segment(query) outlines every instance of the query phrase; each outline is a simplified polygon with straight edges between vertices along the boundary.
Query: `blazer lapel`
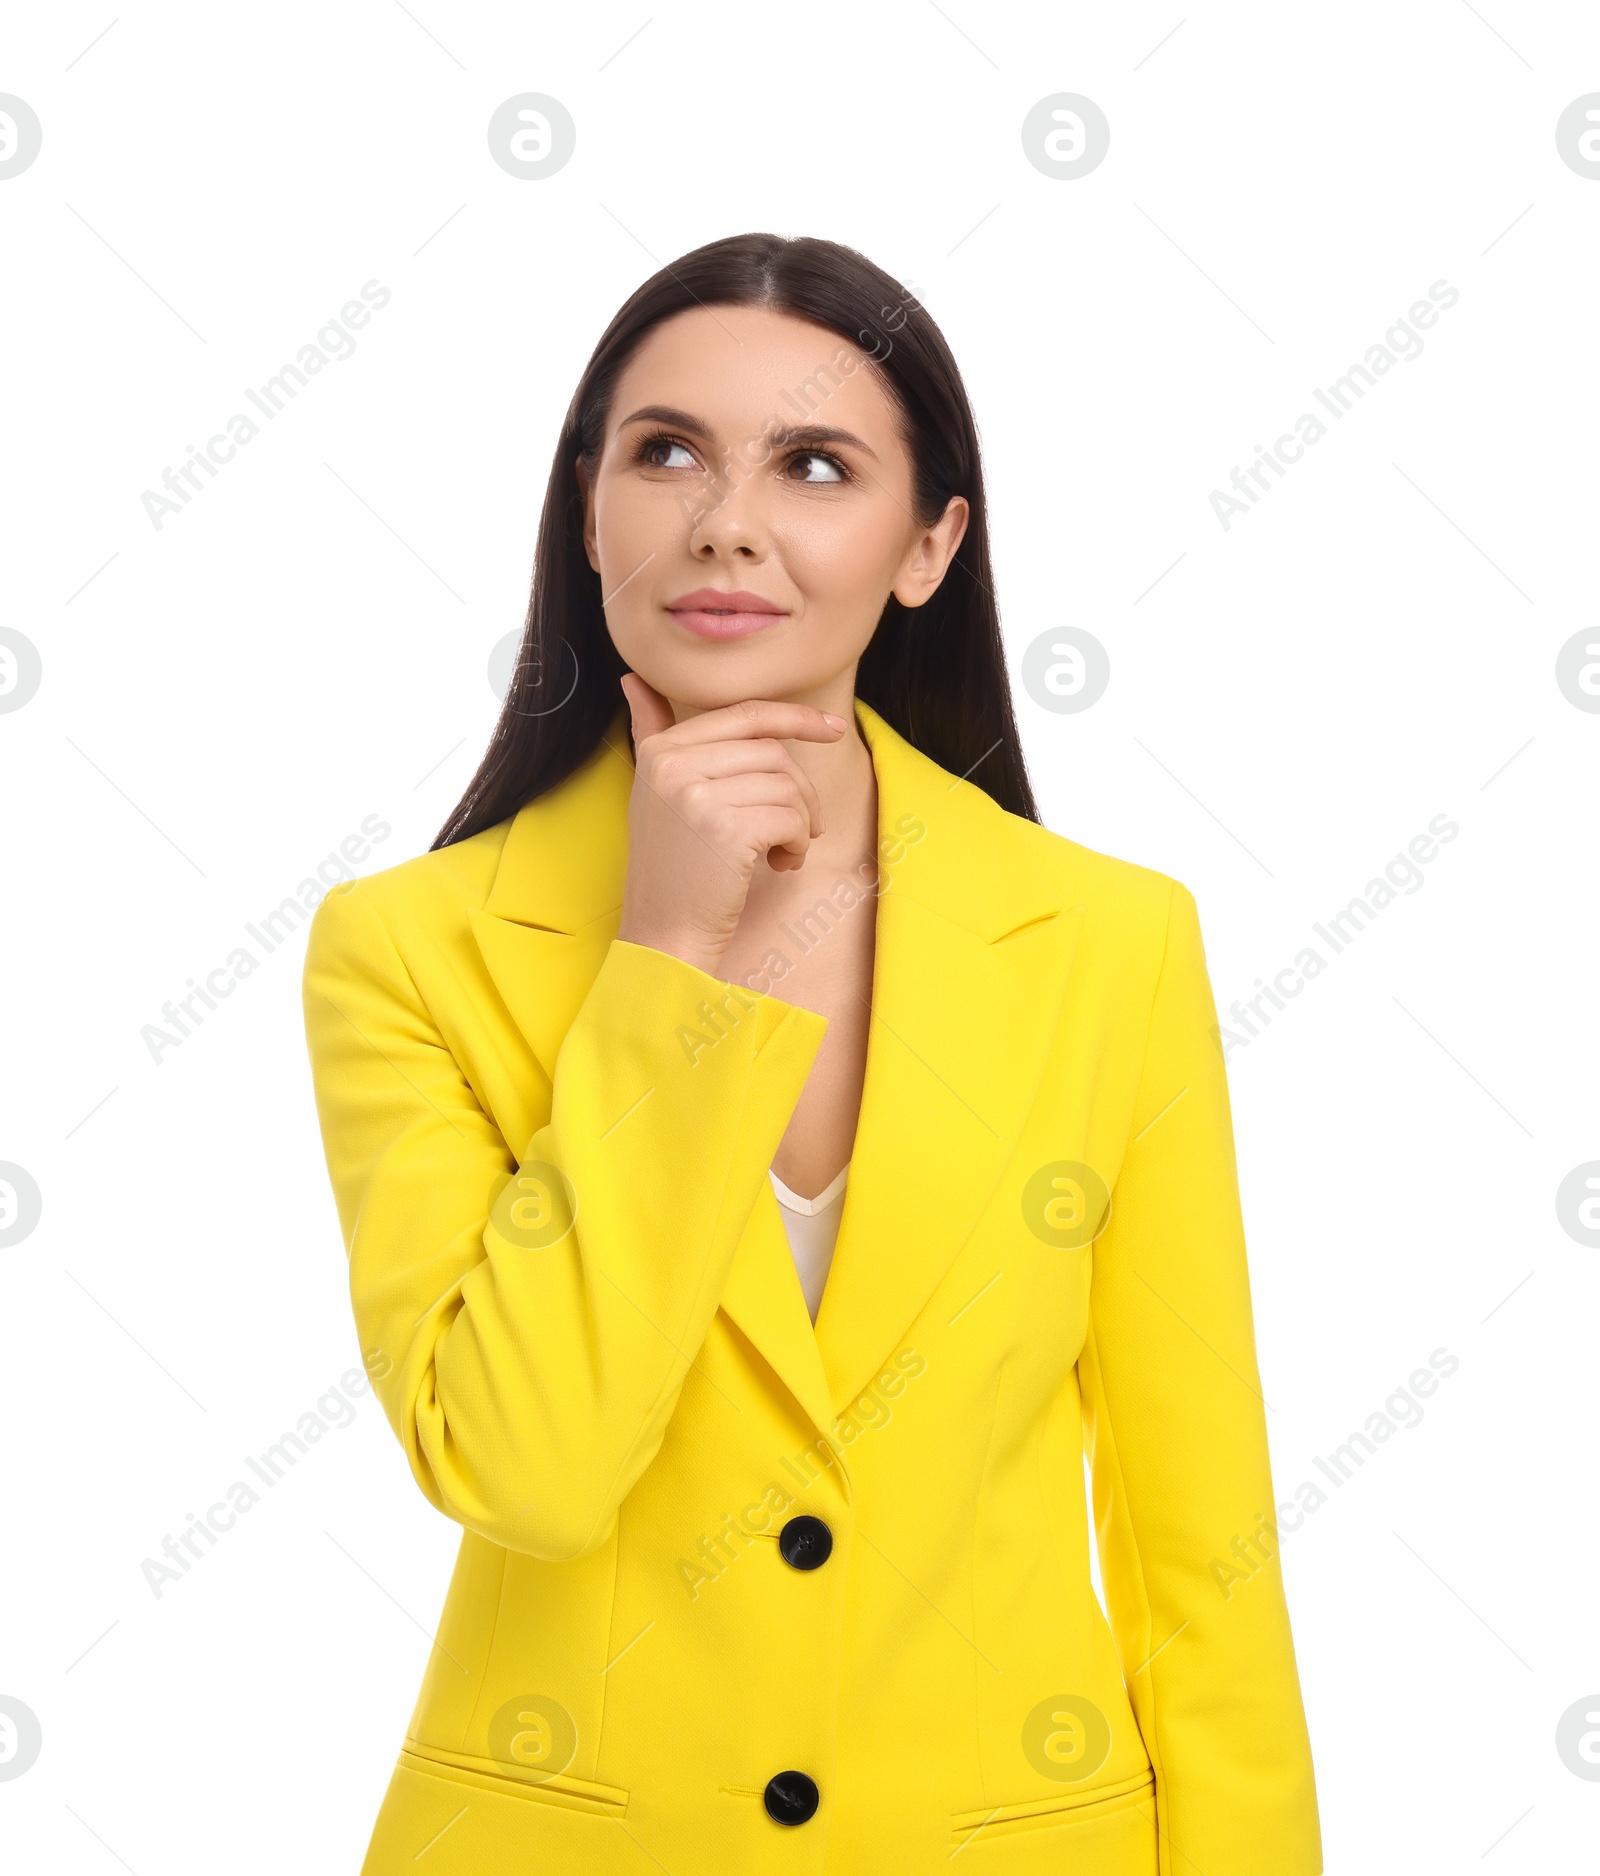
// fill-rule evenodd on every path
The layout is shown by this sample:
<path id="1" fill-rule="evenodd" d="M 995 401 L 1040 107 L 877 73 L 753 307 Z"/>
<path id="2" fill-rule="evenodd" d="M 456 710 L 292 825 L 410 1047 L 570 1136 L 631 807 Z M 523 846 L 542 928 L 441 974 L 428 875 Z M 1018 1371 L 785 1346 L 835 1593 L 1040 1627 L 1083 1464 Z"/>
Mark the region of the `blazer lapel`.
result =
<path id="1" fill-rule="evenodd" d="M 469 924 L 485 964 L 513 1022 L 551 1084 L 562 1041 L 599 970 L 620 921 L 627 857 L 626 817 L 634 772 L 624 713 L 615 718 L 595 752 L 562 784 L 520 810 L 511 824 L 491 891 L 482 909 L 469 912 Z M 542 1119 L 538 1087 L 513 1073 L 510 1085 L 527 1089 L 518 1113 L 498 1118 L 508 1142 L 519 1154 Z"/>
<path id="2" fill-rule="evenodd" d="M 560 1046 L 598 971 L 620 923 L 627 862 L 627 811 L 634 770 L 625 710 L 615 718 L 595 754 L 561 785 L 520 810 L 512 823 L 489 897 L 468 919 L 480 953 L 513 1022 L 552 1085 Z M 763 1182 L 726 1281 L 721 1306 L 821 1430 L 832 1426 L 827 1379 L 770 1182 Z M 514 1116 L 496 1115 L 507 1141 L 520 1153 L 545 1116 L 538 1088 L 513 1072 L 501 1078 L 519 1104 Z"/>
<path id="3" fill-rule="evenodd" d="M 872 751 L 879 789 L 880 853 L 891 859 L 878 905 L 877 945 L 865 1084 L 840 1231 L 816 1326 L 834 1414 L 841 1413 L 889 1356 L 959 1252 L 1003 1173 L 1034 1099 L 1056 1027 L 1085 908 L 1067 905 L 1040 863 L 1034 833 L 1003 814 L 988 796 L 934 764 L 858 701 L 858 719 Z"/>

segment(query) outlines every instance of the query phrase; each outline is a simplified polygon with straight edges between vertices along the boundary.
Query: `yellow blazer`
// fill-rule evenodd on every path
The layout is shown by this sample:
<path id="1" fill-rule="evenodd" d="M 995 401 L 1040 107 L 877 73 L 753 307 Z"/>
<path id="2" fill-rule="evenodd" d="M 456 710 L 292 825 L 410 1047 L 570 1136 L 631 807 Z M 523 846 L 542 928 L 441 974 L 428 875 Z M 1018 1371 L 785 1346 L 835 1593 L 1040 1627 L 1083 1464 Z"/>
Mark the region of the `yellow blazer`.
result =
<path id="1" fill-rule="evenodd" d="M 303 985 L 314 1086 L 366 1367 L 423 1494 L 465 1530 L 436 1643 L 364 1863 L 365 1876 L 933 1873 L 961 1851 L 973 1876 L 1315 1876 L 1322 1869 L 1312 1766 L 1279 1567 L 1225 1074 L 1194 900 L 1180 883 L 1045 832 L 944 771 L 858 702 L 881 802 L 876 972 L 863 1103 L 835 1259 L 813 1330 L 767 1172 L 827 1025 L 781 995 L 741 992 L 673 956 L 618 940 L 632 766 L 624 719 L 571 779 L 489 831 L 335 890 L 313 919 Z M 819 912 L 788 936 L 817 943 L 861 888 L 818 877 Z M 1083 1454 L 1088 1453 L 1107 1621 L 1091 1584 Z"/>

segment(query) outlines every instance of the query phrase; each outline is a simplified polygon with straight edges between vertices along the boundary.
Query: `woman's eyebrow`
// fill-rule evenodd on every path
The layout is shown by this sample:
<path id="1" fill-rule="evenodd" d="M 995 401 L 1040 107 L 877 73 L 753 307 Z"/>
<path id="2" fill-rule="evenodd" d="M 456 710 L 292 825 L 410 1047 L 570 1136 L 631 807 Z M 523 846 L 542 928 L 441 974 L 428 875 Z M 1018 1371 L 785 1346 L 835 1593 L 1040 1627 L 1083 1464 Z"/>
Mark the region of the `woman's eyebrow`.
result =
<path id="1" fill-rule="evenodd" d="M 769 422 L 775 443 L 783 445 L 817 446 L 832 444 L 852 446 L 877 462 L 876 452 L 853 432 L 830 426 L 781 424 L 775 430 Z M 712 431 L 702 420 L 683 410 L 661 405 L 646 405 L 621 420 L 619 429 L 636 422 L 645 421 L 660 423 L 708 441 L 712 438 Z"/>
<path id="2" fill-rule="evenodd" d="M 818 446 L 831 443 L 853 446 L 877 462 L 876 453 L 861 439 L 854 434 L 842 429 L 828 426 L 802 424 L 785 427 L 774 433 L 774 443 L 786 445 Z"/>
<path id="3" fill-rule="evenodd" d="M 620 421 L 619 429 L 637 421 L 650 421 L 662 423 L 708 440 L 712 433 L 702 421 L 688 413 L 671 407 L 647 404 Z"/>

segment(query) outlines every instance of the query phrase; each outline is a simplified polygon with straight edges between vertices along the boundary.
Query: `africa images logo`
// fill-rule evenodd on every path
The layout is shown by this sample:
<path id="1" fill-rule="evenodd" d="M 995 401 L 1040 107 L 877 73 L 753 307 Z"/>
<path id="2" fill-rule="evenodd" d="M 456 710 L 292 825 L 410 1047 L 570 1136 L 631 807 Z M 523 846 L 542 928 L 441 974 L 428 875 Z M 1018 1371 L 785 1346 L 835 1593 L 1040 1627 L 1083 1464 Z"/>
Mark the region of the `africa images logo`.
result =
<path id="1" fill-rule="evenodd" d="M 391 290 L 374 279 L 363 284 L 359 298 L 348 301 L 298 351 L 258 388 L 245 387 L 244 397 L 265 422 L 272 422 L 328 363 L 347 361 L 358 347 L 353 333 L 367 326 L 374 311 L 380 311 L 392 301 Z M 175 470 L 168 464 L 161 478 L 166 493 L 146 488 L 140 500 L 155 530 L 159 533 L 166 518 L 179 514 L 237 453 L 260 433 L 263 426 L 245 411 L 238 411 L 206 442 L 203 452 L 190 443 L 186 460 Z"/>
<path id="2" fill-rule="evenodd" d="M 1346 371 L 1325 388 L 1314 387 L 1311 396 L 1337 423 L 1400 362 L 1414 362 L 1426 347 L 1420 332 L 1433 328 L 1442 313 L 1459 303 L 1459 290 L 1442 279 L 1431 283 L 1427 298 L 1416 301 Z M 1228 531 L 1234 518 L 1248 513 L 1271 487 L 1304 458 L 1306 448 L 1327 436 L 1330 425 L 1309 409 L 1293 421 L 1293 433 L 1280 435 L 1269 450 L 1257 443 L 1255 461 L 1244 471 L 1235 464 L 1230 479 L 1233 493 L 1213 488 L 1208 499 L 1224 532 Z"/>

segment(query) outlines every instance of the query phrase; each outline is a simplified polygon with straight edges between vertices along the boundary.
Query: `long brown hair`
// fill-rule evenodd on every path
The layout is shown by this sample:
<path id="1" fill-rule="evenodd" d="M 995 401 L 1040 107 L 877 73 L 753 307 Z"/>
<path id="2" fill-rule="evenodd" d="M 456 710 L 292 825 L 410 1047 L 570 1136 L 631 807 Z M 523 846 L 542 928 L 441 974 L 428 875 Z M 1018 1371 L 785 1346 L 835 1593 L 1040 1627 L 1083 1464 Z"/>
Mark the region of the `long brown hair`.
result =
<path id="1" fill-rule="evenodd" d="M 1038 821 L 1016 726 L 992 581 L 977 429 L 956 362 L 934 321 L 905 289 L 854 249 L 824 239 L 751 233 L 708 243 L 660 270 L 637 289 L 612 319 L 583 371 L 558 440 L 539 527 L 527 620 L 505 702 L 478 770 L 433 843 L 434 850 L 492 827 L 567 778 L 594 750 L 624 700 L 618 680 L 627 668 L 606 630 L 599 577 L 590 565 L 583 541 L 584 505 L 574 465 L 580 456 L 592 480 L 616 383 L 643 338 L 660 323 L 695 306 L 746 305 L 775 309 L 829 329 L 870 355 L 897 401 L 913 463 L 917 523 L 929 527 L 958 493 L 970 504 L 969 525 L 953 563 L 935 594 L 920 609 L 906 609 L 891 595 L 857 670 L 856 693 L 908 741 L 947 770 L 974 783 L 1010 812 Z"/>

